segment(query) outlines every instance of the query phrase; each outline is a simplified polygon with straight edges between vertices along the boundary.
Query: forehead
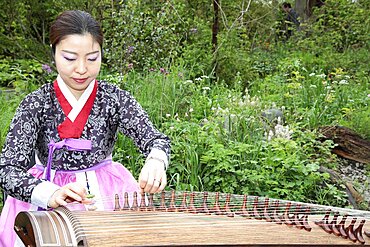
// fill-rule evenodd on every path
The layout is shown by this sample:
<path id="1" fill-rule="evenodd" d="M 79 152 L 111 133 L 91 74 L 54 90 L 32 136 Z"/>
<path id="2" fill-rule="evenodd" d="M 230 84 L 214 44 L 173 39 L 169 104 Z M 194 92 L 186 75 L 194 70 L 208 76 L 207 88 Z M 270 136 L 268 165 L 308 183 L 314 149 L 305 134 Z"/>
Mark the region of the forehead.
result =
<path id="1" fill-rule="evenodd" d="M 56 45 L 61 49 L 78 49 L 76 50 L 83 48 L 83 50 L 100 50 L 100 46 L 99 44 L 94 38 L 91 34 L 87 33 L 85 34 L 79 34 L 67 35 L 63 37 L 63 39 Z"/>

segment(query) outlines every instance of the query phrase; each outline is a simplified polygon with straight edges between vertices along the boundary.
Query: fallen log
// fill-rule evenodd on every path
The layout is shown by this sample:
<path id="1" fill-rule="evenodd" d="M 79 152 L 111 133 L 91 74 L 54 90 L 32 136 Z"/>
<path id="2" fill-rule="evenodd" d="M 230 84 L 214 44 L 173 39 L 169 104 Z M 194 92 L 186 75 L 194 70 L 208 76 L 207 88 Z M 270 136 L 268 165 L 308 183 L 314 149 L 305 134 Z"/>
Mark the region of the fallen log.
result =
<path id="1" fill-rule="evenodd" d="M 370 141 L 363 138 L 358 134 L 352 130 L 346 127 L 342 126 L 325 126 L 319 128 L 319 132 L 323 135 L 323 140 L 332 140 L 337 146 L 333 148 L 332 152 L 343 158 L 349 159 L 355 161 L 366 164 L 370 164 Z"/>

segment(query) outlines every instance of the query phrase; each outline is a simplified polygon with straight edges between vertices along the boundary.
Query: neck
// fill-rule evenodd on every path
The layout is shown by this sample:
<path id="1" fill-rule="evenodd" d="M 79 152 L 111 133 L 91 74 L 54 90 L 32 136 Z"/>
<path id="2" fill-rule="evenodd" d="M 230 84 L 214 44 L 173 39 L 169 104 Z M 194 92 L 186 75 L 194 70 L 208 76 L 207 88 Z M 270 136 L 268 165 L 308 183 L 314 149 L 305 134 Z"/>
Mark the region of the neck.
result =
<path id="1" fill-rule="evenodd" d="M 76 99 L 77 100 L 79 100 L 81 96 L 84 92 L 85 90 L 80 91 L 71 89 L 71 88 L 67 86 L 69 90 L 70 90 L 72 94 Z"/>

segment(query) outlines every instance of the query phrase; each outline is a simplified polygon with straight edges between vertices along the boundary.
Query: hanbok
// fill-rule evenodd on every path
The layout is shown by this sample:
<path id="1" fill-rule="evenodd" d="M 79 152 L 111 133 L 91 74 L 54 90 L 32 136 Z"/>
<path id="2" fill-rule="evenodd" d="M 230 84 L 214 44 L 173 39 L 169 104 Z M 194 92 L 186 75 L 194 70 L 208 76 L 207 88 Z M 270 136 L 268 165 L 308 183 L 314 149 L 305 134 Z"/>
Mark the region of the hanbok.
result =
<path id="1" fill-rule="evenodd" d="M 76 100 L 59 76 L 55 82 L 45 85 L 25 98 L 18 108 L 12 121 L 0 159 L 0 185 L 9 194 L 2 210 L 0 222 L 0 246 L 11 247 L 17 245 L 19 241 L 13 228 L 16 215 L 21 211 L 38 210 L 47 210 L 46 200 L 55 190 L 55 186 L 48 189 L 47 185 L 62 186 L 72 182 L 78 182 L 85 186 L 88 192 L 94 195 L 95 205 L 85 205 L 77 203 L 71 203 L 67 206 L 72 210 L 87 210 L 92 206 L 97 210 L 113 210 L 115 193 L 121 195 L 125 192 L 139 191 L 138 183 L 132 175 L 123 165 L 112 160 L 112 154 L 118 131 L 131 138 L 139 149 L 145 156 L 158 155 L 167 160 L 170 148 L 169 139 L 152 125 L 146 113 L 130 94 L 114 85 L 101 81 L 92 81 L 79 100 Z M 30 164 L 31 156 L 36 155 L 36 164 Z"/>

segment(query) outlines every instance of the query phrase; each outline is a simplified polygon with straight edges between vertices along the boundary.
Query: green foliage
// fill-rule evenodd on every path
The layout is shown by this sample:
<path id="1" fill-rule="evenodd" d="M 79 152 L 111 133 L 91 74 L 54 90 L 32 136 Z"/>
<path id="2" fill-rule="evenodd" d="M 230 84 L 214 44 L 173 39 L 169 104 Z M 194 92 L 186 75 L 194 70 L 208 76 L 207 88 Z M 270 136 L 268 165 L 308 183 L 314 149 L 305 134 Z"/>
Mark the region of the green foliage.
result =
<path id="1" fill-rule="evenodd" d="M 0 94 L 0 108 L 2 115 L 0 130 L 0 144 L 3 144 L 10 120 L 21 97 L 42 84 L 55 79 L 56 73 L 49 73 L 41 66 L 50 61 L 46 27 L 61 10 L 78 8 L 90 11 L 102 24 L 105 34 L 103 70 L 99 79 L 105 79 L 131 92 L 146 110 L 154 124 L 172 139 L 172 157 L 168 173 L 169 187 L 181 190 L 202 190 L 249 194 L 339 206 L 347 206 L 346 197 L 341 186 L 330 181 L 328 175 L 319 172 L 321 165 L 335 170 L 338 162 L 329 152 L 334 146 L 332 142 L 321 142 L 316 129 L 324 125 L 344 125 L 351 128 L 366 138 L 370 138 L 370 103 L 368 40 L 369 26 L 367 1 L 326 1 L 325 6 L 317 10 L 311 22 L 304 24 L 302 30 L 282 44 L 276 36 L 280 12 L 278 6 L 253 1 L 247 6 L 243 5 L 246 1 L 222 1 L 217 47 L 212 46 L 213 7 L 209 1 L 92 1 L 60 1 L 50 0 L 37 4 L 32 1 L 2 1 L 0 17 L 3 24 L 0 28 L 0 86 L 14 89 L 16 94 Z M 144 161 L 143 155 L 139 153 L 132 141 L 119 134 L 113 155 L 115 160 L 124 163 L 137 178 Z M 270 108 L 278 108 L 283 112 L 285 120 L 275 125 L 267 122 L 260 114 Z M 36 58 L 34 59 L 9 59 L 16 58 Z M 32 3 L 38 6 L 31 9 Z"/>
<path id="2" fill-rule="evenodd" d="M 192 73 L 181 67 L 174 67 L 139 73 L 133 70 L 123 75 L 106 75 L 108 71 L 103 71 L 101 78 L 117 84 L 131 92 L 145 108 L 158 128 L 172 139 L 172 150 L 171 165 L 168 172 L 170 187 L 183 190 L 197 190 L 220 191 L 240 194 L 244 193 L 293 200 L 330 204 L 340 206 L 346 206 L 345 196 L 339 187 L 331 183 L 326 174 L 319 173 L 318 169 L 323 165 L 335 169 L 336 159 L 329 153 L 334 144 L 330 142 L 318 142 L 318 135 L 304 117 L 307 113 L 304 109 L 324 104 L 328 94 L 333 92 L 332 103 L 326 111 L 331 113 L 332 120 L 341 116 L 330 109 L 347 104 L 352 91 L 358 94 L 358 90 L 363 89 L 360 84 L 353 83 L 352 90 L 341 90 L 345 83 L 340 84 L 338 79 L 348 79 L 344 71 L 339 69 L 332 71 L 330 77 L 331 89 L 329 93 L 324 85 L 318 89 L 309 85 L 323 85 L 322 80 L 329 77 L 310 73 L 304 69 L 301 60 L 285 58 L 272 71 L 277 75 L 264 77 L 264 83 L 253 83 L 251 88 L 241 94 L 242 84 L 238 77 L 231 88 L 221 84 L 212 85 L 209 76 L 202 76 L 189 81 L 185 79 Z M 114 154 L 114 159 L 125 164 L 137 177 L 143 164 L 144 158 L 130 140 L 119 134 Z M 260 114 L 265 109 L 272 106 L 274 102 L 280 106 L 284 104 L 288 131 L 279 136 L 275 128 L 273 137 L 266 135 L 271 127 L 267 126 Z M 1 137 L 5 137 L 6 130 L 15 107 L 9 107 L 4 102 L 4 116 Z M 325 118 L 318 118 L 315 125 L 326 124 Z M 312 99 L 321 97 L 322 103 L 314 105 Z M 289 92 L 291 98 L 280 97 Z M 35 65 L 29 62 L 31 68 Z M 326 97 L 320 96 L 324 92 Z M 291 110 L 295 107 L 296 111 Z"/>
<path id="3" fill-rule="evenodd" d="M 339 54 L 324 52 L 319 56 L 310 52 L 306 52 L 290 50 L 290 53 L 278 51 L 280 53 L 273 55 L 280 57 L 274 64 L 271 70 L 263 77 L 257 79 L 249 85 L 250 95 L 260 97 L 262 101 L 266 101 L 285 109 L 286 118 L 288 122 L 302 121 L 306 128 L 312 129 L 323 125 L 338 124 L 350 125 L 361 134 L 367 138 L 370 134 L 368 125 L 369 119 L 368 115 L 369 101 L 368 93 L 369 91 L 369 78 L 366 74 L 368 70 L 367 66 L 363 67 L 362 62 L 367 65 L 369 58 L 362 58 L 362 54 L 366 52 L 362 48 L 355 51 L 358 56 L 360 71 L 354 70 L 353 57 L 353 51 Z M 264 55 L 260 56 L 260 51 L 258 55 L 253 57 L 254 62 L 258 64 L 260 60 L 265 61 Z"/>
<path id="4" fill-rule="evenodd" d="M 39 86 L 45 83 L 53 81 L 56 77 L 56 73 L 51 70 L 50 66 L 41 64 L 37 61 L 20 59 L 16 60 L 4 59 L 0 59 L 0 86 L 3 87 L 15 89 L 18 93 L 28 93 L 34 90 Z"/>
<path id="5" fill-rule="evenodd" d="M 187 22 L 178 15 L 172 13 L 180 11 L 183 7 L 180 2 L 175 6 L 168 1 L 158 2 L 136 1 L 121 1 L 125 3 L 119 5 L 113 6 L 104 12 L 105 18 L 103 25 L 106 37 L 105 47 L 107 64 L 115 71 L 124 72 L 133 67 L 140 70 L 147 69 L 162 65 L 167 65 L 171 63 L 172 59 L 178 56 L 179 46 L 187 32 Z"/>
<path id="6" fill-rule="evenodd" d="M 55 19 L 58 14 L 65 10 L 78 9 L 87 11 L 101 21 L 102 15 L 103 8 L 111 1 L 98 1 L 94 0 L 90 1 L 80 0 L 68 1 L 48 0 L 44 1 L 30 0 L 4 0 L 0 2 L 0 22 L 5 25 L 0 26 L 0 58 L 4 57 L 11 57 L 14 59 L 30 58 L 46 64 L 50 63 L 52 59 L 49 43 L 49 29 L 51 24 Z"/>
<path id="7" fill-rule="evenodd" d="M 0 147 L 2 148 L 4 144 L 9 127 L 10 122 L 14 114 L 15 110 L 22 98 L 13 92 L 6 92 L 1 90 L 0 93 L 0 110 L 1 114 L 0 123 Z"/>
<path id="8" fill-rule="evenodd" d="M 308 25 L 307 31 L 310 37 L 306 40 L 302 40 L 302 46 L 306 46 L 311 41 L 312 48 L 333 49 L 340 51 L 344 51 L 349 48 L 365 47 L 369 48 L 369 31 L 370 21 L 368 17 L 369 4 L 365 1 L 330 0 L 325 1 L 325 5 L 314 12 L 315 20 L 312 25 Z"/>
<path id="9" fill-rule="evenodd" d="M 124 136 L 120 133 L 119 133 L 117 137 L 117 140 L 115 148 L 113 154 L 113 160 L 121 162 L 123 164 L 130 169 L 134 177 L 138 178 L 140 172 L 145 160 L 143 155 L 139 153 L 138 148 L 134 145 L 133 141 Z"/>
<path id="10" fill-rule="evenodd" d="M 151 118 L 161 130 L 169 136 L 172 142 L 172 153 L 169 171 L 169 186 L 178 190 L 196 190 L 219 191 L 239 194 L 244 193 L 269 197 L 346 206 L 345 196 L 340 186 L 332 184 L 328 175 L 318 172 L 321 165 L 335 169 L 337 160 L 329 151 L 334 147 L 332 142 L 319 142 L 317 132 L 308 130 L 306 122 L 302 121 L 291 125 L 289 134 L 270 139 L 265 135 L 268 130 L 260 114 L 269 98 L 263 99 L 249 95 L 248 89 L 242 96 L 239 92 L 241 85 L 240 81 L 233 82 L 233 90 L 221 85 L 210 85 L 210 78 L 203 76 L 190 81 L 178 76 L 183 69 L 178 67 L 168 69 L 167 74 L 154 71 L 143 74 L 132 71 L 123 76 L 110 76 L 106 78 L 131 91 L 148 112 Z M 115 157 L 128 166 L 135 174 L 139 173 L 143 159 L 131 142 L 120 136 L 115 151 Z M 298 70 L 303 64 L 286 60 L 276 67 L 282 72 Z M 303 96 L 297 94 L 292 94 L 297 100 Z M 292 84 L 299 76 L 291 77 Z M 285 90 L 297 90 L 289 87 Z M 287 111 L 289 122 L 291 117 Z"/>
<path id="11" fill-rule="evenodd" d="M 32 0 L 28 1 L 16 1 L 6 0 L 1 2 L 0 7 L 2 10 L 0 16 L 0 21 L 4 24 L 0 30 L 0 38 L 2 41 L 0 44 L 0 55 L 10 56 L 18 58 L 38 58 L 46 61 L 50 60 L 44 58 L 49 58 L 49 51 L 47 48 L 47 34 L 49 25 L 55 16 L 55 11 L 52 7 L 52 1 L 42 2 Z"/>

